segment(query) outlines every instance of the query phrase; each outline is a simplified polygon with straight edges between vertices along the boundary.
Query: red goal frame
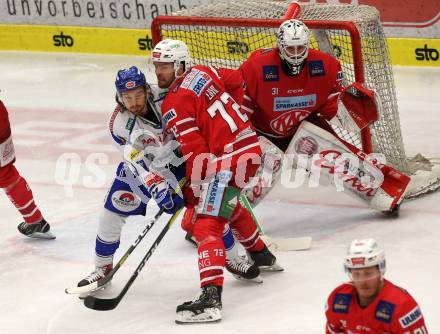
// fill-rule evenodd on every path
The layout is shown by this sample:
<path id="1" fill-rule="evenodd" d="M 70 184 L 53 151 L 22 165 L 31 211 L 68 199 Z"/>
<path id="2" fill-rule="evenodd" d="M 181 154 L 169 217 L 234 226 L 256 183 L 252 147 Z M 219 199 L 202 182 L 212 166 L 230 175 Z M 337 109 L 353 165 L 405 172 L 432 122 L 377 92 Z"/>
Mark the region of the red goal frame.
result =
<path id="1" fill-rule="evenodd" d="M 299 17 L 300 9 L 300 5 L 296 3 L 292 3 L 287 10 L 283 18 L 279 19 L 236 18 L 207 17 L 185 16 L 158 16 L 153 19 L 151 26 L 153 45 L 155 45 L 162 40 L 161 31 L 161 26 L 166 24 L 181 25 L 216 26 L 245 27 L 257 27 L 278 28 L 282 22 L 287 19 Z M 303 22 L 311 29 L 327 29 L 344 30 L 349 33 L 351 41 L 353 57 L 354 77 L 356 82 L 363 84 L 365 80 L 360 33 L 356 25 L 351 21 L 346 21 L 304 20 Z M 363 151 L 368 154 L 373 152 L 372 134 L 369 127 L 365 127 L 361 132 L 361 136 Z"/>

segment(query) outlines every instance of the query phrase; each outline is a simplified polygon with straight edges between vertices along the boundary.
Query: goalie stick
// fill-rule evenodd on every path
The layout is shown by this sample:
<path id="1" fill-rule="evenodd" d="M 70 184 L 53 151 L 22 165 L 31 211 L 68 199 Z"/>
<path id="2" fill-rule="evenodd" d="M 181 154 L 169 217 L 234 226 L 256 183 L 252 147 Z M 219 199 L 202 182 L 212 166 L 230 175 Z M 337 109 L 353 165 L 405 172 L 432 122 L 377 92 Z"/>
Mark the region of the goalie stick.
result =
<path id="1" fill-rule="evenodd" d="M 294 251 L 307 250 L 311 248 L 312 238 L 308 236 L 307 237 L 285 238 L 273 238 L 265 235 L 260 223 L 257 218 L 254 214 L 250 204 L 246 196 L 240 194 L 239 200 L 243 206 L 250 212 L 255 221 L 262 238 L 266 244 L 267 247 L 273 251 Z"/>
<path id="2" fill-rule="evenodd" d="M 88 296 L 84 299 L 84 305 L 91 309 L 102 311 L 106 311 L 111 310 L 117 307 L 117 306 L 124 296 L 137 277 L 140 271 L 142 270 L 146 263 L 154 252 L 161 241 L 181 212 L 180 208 L 169 220 L 150 248 L 130 278 L 121 291 L 116 297 L 108 299 L 103 299 L 92 295 Z"/>
<path id="3" fill-rule="evenodd" d="M 104 286 L 112 279 L 114 275 L 119 269 L 146 235 L 151 229 L 156 222 L 161 216 L 164 211 L 162 207 L 159 211 L 144 229 L 141 233 L 126 252 L 120 259 L 112 270 L 106 276 L 99 280 L 90 284 L 80 287 L 75 286 L 75 287 L 66 288 L 65 291 L 68 294 L 84 294 L 96 291 L 97 290 Z"/>

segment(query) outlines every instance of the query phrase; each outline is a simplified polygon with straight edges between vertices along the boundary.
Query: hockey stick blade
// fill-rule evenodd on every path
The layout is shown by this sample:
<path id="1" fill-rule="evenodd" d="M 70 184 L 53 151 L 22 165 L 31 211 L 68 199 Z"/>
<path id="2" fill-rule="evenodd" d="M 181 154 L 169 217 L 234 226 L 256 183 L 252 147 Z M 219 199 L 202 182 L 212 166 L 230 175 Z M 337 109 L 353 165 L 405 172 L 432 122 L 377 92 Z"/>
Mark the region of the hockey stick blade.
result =
<path id="1" fill-rule="evenodd" d="M 93 296 L 87 296 L 84 300 L 84 305 L 88 308 L 95 310 L 102 311 L 106 311 L 113 310 L 119 303 L 122 298 L 118 296 L 114 298 L 110 299 L 103 299 L 97 298 Z"/>
<path id="2" fill-rule="evenodd" d="M 89 308 L 100 311 L 107 311 L 116 308 L 119 303 L 122 299 L 132 284 L 151 256 L 154 252 L 161 241 L 181 212 L 180 208 L 169 220 L 150 248 L 144 257 L 139 264 L 135 271 L 132 275 L 119 294 L 115 298 L 104 299 L 90 295 L 84 299 L 84 305 Z"/>
<path id="3" fill-rule="evenodd" d="M 148 232 L 149 232 L 156 222 L 161 216 L 164 211 L 163 207 L 159 211 L 144 229 L 133 243 L 126 252 L 119 260 L 110 272 L 103 278 L 97 281 L 87 285 L 80 287 L 75 287 L 66 288 L 65 291 L 66 294 L 83 294 L 93 292 L 98 290 L 105 285 L 112 279 L 115 274 L 138 245 L 142 240 Z"/>
<path id="4" fill-rule="evenodd" d="M 294 251 L 305 250 L 310 249 L 312 241 L 311 237 L 285 238 L 272 238 L 264 234 L 262 227 L 259 221 L 253 212 L 252 208 L 246 196 L 241 195 L 239 199 L 241 204 L 247 209 L 252 216 L 256 224 L 261 237 L 266 244 L 268 248 L 274 251 Z"/>
<path id="5" fill-rule="evenodd" d="M 312 237 L 283 238 L 273 238 L 266 235 L 261 235 L 261 237 L 264 241 L 269 249 L 273 251 L 298 251 L 307 250 L 311 248 L 312 242 Z"/>

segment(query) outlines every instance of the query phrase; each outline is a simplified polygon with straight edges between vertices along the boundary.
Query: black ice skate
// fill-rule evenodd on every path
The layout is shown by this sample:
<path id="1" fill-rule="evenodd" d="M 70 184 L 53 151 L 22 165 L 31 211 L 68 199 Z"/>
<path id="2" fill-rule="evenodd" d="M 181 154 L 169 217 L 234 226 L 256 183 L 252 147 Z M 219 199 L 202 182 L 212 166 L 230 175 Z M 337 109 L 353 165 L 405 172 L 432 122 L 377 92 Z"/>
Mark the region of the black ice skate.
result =
<path id="1" fill-rule="evenodd" d="M 108 287 L 111 282 L 111 281 L 107 282 L 106 284 L 99 287 L 97 287 L 94 283 L 103 278 L 111 271 L 113 266 L 114 265 L 110 264 L 100 267 L 98 267 L 92 272 L 78 283 L 77 286 L 79 288 L 88 289 L 89 286 L 91 288 L 87 291 L 84 291 L 84 293 L 80 294 L 79 298 L 82 299 L 92 292 L 97 292 L 95 291 L 106 289 L 104 288 Z"/>
<path id="2" fill-rule="evenodd" d="M 18 228 L 19 232 L 26 236 L 33 238 L 44 239 L 53 239 L 57 238 L 50 232 L 50 226 L 45 219 L 42 219 L 41 221 L 37 223 L 29 224 L 25 222 L 19 223 Z"/>
<path id="3" fill-rule="evenodd" d="M 186 302 L 178 306 L 177 305 L 176 313 L 177 313 L 175 322 L 178 324 L 205 323 L 213 323 L 221 321 L 221 311 L 222 307 L 221 298 L 222 287 L 214 285 L 207 285 L 202 288 L 198 296 L 192 301 Z"/>
<path id="4" fill-rule="evenodd" d="M 264 282 L 260 276 L 260 271 L 257 265 L 248 262 L 246 258 L 242 257 L 236 257 L 232 259 L 226 259 L 225 267 L 236 279 L 241 280 L 258 283 Z"/>
<path id="5" fill-rule="evenodd" d="M 70 287 L 64 290 L 68 294 L 80 294 L 79 298 L 82 299 L 94 292 L 104 289 L 110 285 L 111 281 L 110 280 L 103 285 L 98 285 L 99 281 L 108 275 L 111 270 L 112 270 L 113 264 L 109 264 L 104 266 L 98 267 L 92 272 L 82 280 L 78 282 L 77 286 Z"/>
<path id="6" fill-rule="evenodd" d="M 92 272 L 78 283 L 77 285 L 78 287 L 82 287 L 93 283 L 105 277 L 112 269 L 112 263 L 101 267 L 98 267 Z"/>
<path id="7" fill-rule="evenodd" d="M 256 252 L 248 252 L 249 256 L 253 260 L 254 264 L 258 266 L 261 271 L 282 271 L 285 269 L 276 263 L 276 258 L 269 250 L 265 245 L 263 249 L 263 250 Z"/>
<path id="8" fill-rule="evenodd" d="M 188 232 L 187 232 L 185 236 L 185 240 L 186 240 L 192 244 L 193 246 L 197 248 L 198 246 L 198 244 L 194 236 Z"/>

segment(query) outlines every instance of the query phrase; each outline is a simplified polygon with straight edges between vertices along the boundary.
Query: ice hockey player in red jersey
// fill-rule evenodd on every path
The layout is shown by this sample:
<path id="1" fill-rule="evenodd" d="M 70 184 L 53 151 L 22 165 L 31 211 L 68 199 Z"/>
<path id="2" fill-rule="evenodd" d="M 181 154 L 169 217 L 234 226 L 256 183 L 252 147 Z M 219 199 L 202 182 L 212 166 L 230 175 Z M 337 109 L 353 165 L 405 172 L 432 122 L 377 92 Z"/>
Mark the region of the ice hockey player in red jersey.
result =
<path id="1" fill-rule="evenodd" d="M 183 204 L 183 199 L 172 194 L 177 185 L 185 176 L 185 165 L 183 159 L 175 155 L 172 150 L 162 144 L 178 144 L 170 141 L 173 136 L 171 132 L 164 129 L 160 108 L 167 90 L 147 83 L 145 76 L 136 66 L 118 71 L 115 82 L 117 104 L 109 122 L 109 130 L 111 137 L 121 154 L 121 161 L 116 170 L 115 177 L 106 196 L 100 213 L 95 246 L 95 269 L 77 283 L 78 289 L 68 289 L 73 293 L 79 293 L 84 296 L 95 291 L 98 287 L 94 284 L 105 277 L 113 267 L 114 256 L 119 248 L 122 230 L 130 216 L 145 215 L 149 202 L 154 199 L 157 205 L 163 209 L 165 213 L 172 214 L 176 213 Z M 258 280 L 260 272 L 258 266 L 239 256 L 232 232 L 228 229 L 223 238 L 227 254 L 227 268 L 234 276 L 249 280 Z M 236 87 L 238 82 L 242 85 L 242 79 L 231 81 L 232 88 Z M 192 226 L 192 218 L 182 219 L 182 226 L 184 221 L 189 221 Z M 195 210 L 186 210 L 185 217 Z M 155 156 L 161 157 L 155 161 Z"/>
<path id="2" fill-rule="evenodd" d="M 326 334 L 359 334 L 363 333 L 380 334 L 428 334 L 421 310 L 414 298 L 405 290 L 384 279 L 385 267 L 385 253 L 374 239 L 353 240 L 348 249 L 344 264 L 345 269 L 350 278 L 351 282 L 340 285 L 329 296 L 326 306 Z"/>
<path id="3" fill-rule="evenodd" d="M 15 159 L 15 152 L 12 139 L 11 129 L 9 121 L 8 112 L 2 101 L 0 101 L 0 188 L 3 188 L 6 194 L 25 220 L 18 225 L 18 231 L 29 237 L 48 239 L 55 239 L 55 237 L 50 231 L 50 225 L 43 217 L 34 200 L 32 192 L 27 182 L 19 173 L 14 165 Z"/>
<path id="4" fill-rule="evenodd" d="M 302 21 L 292 19 L 284 22 L 280 25 L 277 35 L 277 48 L 256 50 L 241 66 L 240 70 L 245 81 L 246 91 L 243 101 L 243 108 L 248 114 L 258 134 L 265 136 L 287 154 L 311 156 L 318 154 L 322 159 L 314 162 L 319 163 L 322 171 L 321 177 L 326 177 L 334 184 L 340 182 L 345 190 L 366 202 L 372 207 L 387 213 L 396 212 L 411 178 L 386 165 L 384 161 L 369 157 L 356 147 L 338 137 L 329 123 L 338 112 L 338 101 L 342 102 L 359 130 L 376 120 L 381 105 L 375 92 L 364 87 L 357 82 L 343 88 L 343 74 L 340 63 L 336 58 L 322 51 L 309 49 L 310 31 Z M 362 176 L 369 176 L 368 180 L 375 180 L 374 185 L 361 181 Z M 339 166 L 334 166 L 341 154 L 354 159 L 339 159 Z M 355 164 L 361 165 L 359 169 Z"/>
<path id="5" fill-rule="evenodd" d="M 200 294 L 192 301 L 186 302 L 177 307 L 176 323 L 218 322 L 221 318 L 221 297 L 223 282 L 223 269 L 225 265 L 225 248 L 221 239 L 225 224 L 228 222 L 241 243 L 245 246 L 253 261 L 259 266 L 273 266 L 276 260 L 260 238 L 251 214 L 238 203 L 238 196 L 243 188 L 256 171 L 260 164 L 261 150 L 256 134 L 246 116 L 241 112 L 240 107 L 226 90 L 223 82 L 218 77 L 215 69 L 203 66 L 195 66 L 189 69 L 189 54 L 186 44 L 177 40 L 163 40 L 155 46 L 152 55 L 159 87 L 169 89 L 161 108 L 166 128 L 172 130 L 186 160 L 186 173 L 190 185 L 184 192 L 186 205 L 194 206 L 197 214 L 192 231 L 198 245 L 200 282 L 201 288 Z"/>

